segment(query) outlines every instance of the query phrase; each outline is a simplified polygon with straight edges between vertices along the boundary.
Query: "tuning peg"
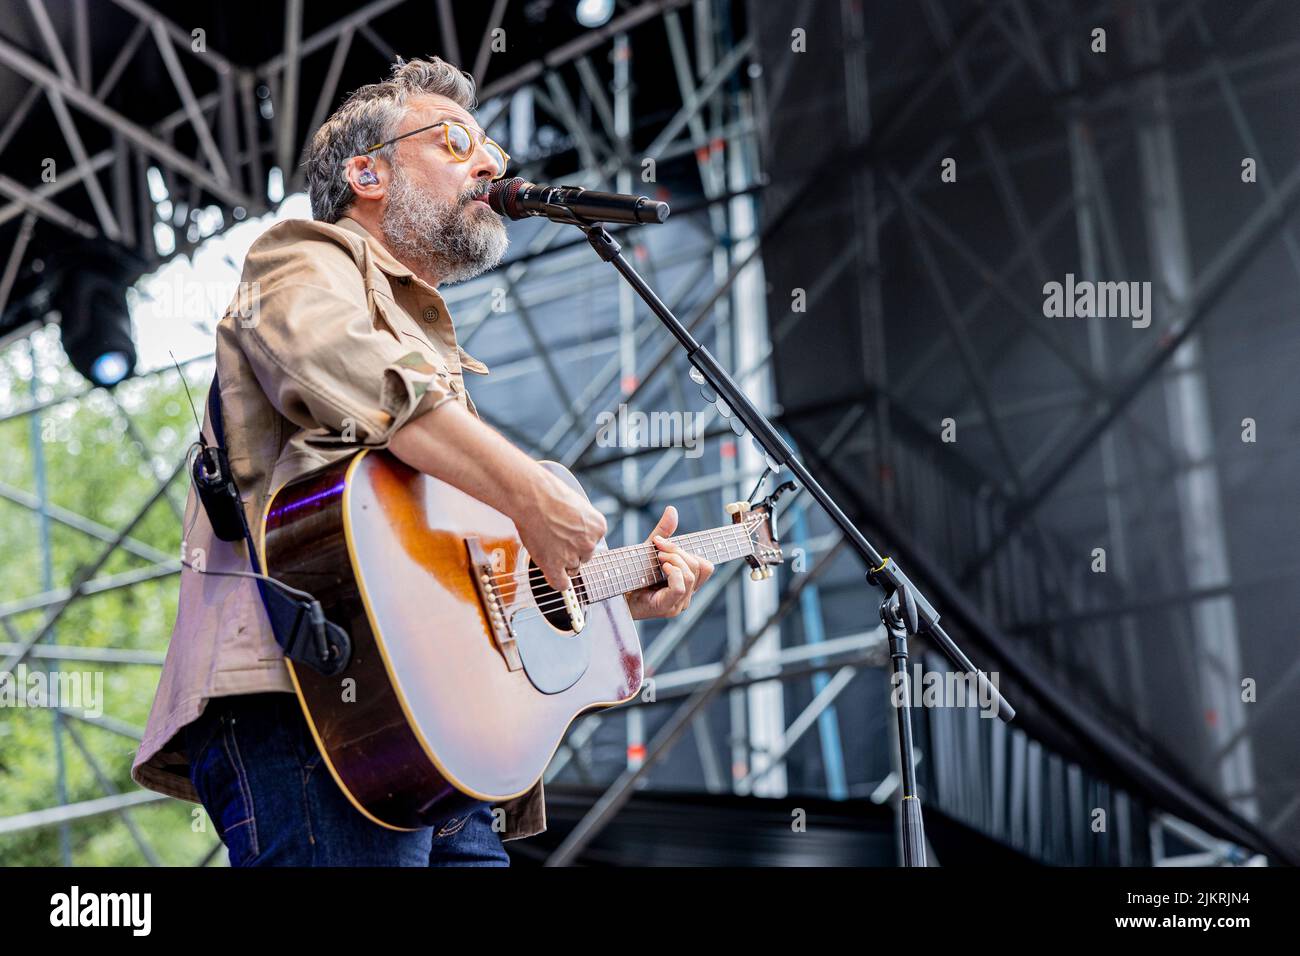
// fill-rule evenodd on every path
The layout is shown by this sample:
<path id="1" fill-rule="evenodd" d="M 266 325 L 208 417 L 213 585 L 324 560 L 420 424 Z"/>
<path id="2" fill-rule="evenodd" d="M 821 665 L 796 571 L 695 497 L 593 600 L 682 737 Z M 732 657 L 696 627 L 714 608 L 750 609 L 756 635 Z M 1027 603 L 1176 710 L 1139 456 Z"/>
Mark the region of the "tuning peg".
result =
<path id="1" fill-rule="evenodd" d="M 763 568 L 755 568 L 751 570 L 750 577 L 752 581 L 759 581 L 764 579 Z"/>
<path id="2" fill-rule="evenodd" d="M 724 508 L 725 513 L 729 515 L 742 514 L 749 511 L 752 504 L 748 501 L 737 501 L 726 504 Z"/>

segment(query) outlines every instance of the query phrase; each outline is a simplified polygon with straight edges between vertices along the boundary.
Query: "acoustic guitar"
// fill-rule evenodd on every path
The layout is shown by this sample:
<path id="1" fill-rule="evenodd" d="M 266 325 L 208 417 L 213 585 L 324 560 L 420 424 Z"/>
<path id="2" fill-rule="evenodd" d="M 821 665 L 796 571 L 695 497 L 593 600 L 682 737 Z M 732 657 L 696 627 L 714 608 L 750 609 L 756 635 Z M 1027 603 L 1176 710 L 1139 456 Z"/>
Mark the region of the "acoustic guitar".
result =
<path id="1" fill-rule="evenodd" d="M 269 500 L 259 533 L 267 574 L 316 596 L 330 621 L 349 632 L 353 649 L 346 667 L 333 676 L 286 661 L 307 721 L 331 775 L 358 810 L 377 824 L 400 831 L 432 825 L 477 801 L 501 802 L 524 794 L 539 780 L 570 724 L 580 713 L 631 701 L 643 686 L 643 653 L 624 593 L 664 581 L 653 543 L 610 549 L 603 540 L 563 594 L 550 587 L 522 545 L 511 519 L 449 484 L 411 468 L 386 451 L 364 450 L 286 483 Z M 755 578 L 768 577 L 782 558 L 769 501 L 727 505 L 732 524 L 671 538 L 680 548 L 717 564 L 744 559 Z M 543 465 L 583 494 L 571 472 L 556 463 Z"/>

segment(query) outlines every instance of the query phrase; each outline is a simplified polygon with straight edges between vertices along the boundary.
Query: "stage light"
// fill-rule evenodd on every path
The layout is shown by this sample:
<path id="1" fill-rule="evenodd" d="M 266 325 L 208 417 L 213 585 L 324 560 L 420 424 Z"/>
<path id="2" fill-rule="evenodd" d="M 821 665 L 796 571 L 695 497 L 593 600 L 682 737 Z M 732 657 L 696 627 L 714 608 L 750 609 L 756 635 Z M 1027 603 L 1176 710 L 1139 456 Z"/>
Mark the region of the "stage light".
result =
<path id="1" fill-rule="evenodd" d="M 127 288 L 141 272 L 143 265 L 116 249 L 88 244 L 67 251 L 59 260 L 60 275 L 52 290 L 50 308 L 59 312 L 63 348 L 74 368 L 96 386 L 111 387 L 132 376 L 137 357 L 126 295 Z"/>
<path id="2" fill-rule="evenodd" d="M 610 20 L 613 14 L 615 6 L 614 0 L 578 0 L 574 15 L 580 25 L 590 28 L 594 28 L 602 26 Z"/>
<path id="3" fill-rule="evenodd" d="M 104 353 L 91 364 L 91 378 L 99 384 L 109 386 L 117 383 L 126 377 L 132 369 L 133 361 L 122 351 L 115 350 Z"/>
<path id="4" fill-rule="evenodd" d="M 65 276 L 62 288 L 55 301 L 61 315 L 62 344 L 74 368 L 97 386 L 112 387 L 133 373 L 136 357 L 124 284 L 120 277 L 98 272 L 77 271 Z"/>

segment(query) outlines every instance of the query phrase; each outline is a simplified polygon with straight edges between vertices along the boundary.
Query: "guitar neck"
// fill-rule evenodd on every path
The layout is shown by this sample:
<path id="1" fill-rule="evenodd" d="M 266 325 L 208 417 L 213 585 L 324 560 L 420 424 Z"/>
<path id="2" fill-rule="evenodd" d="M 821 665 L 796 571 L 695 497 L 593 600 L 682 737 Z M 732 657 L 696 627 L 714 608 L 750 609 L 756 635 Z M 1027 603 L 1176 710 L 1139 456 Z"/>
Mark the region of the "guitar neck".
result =
<path id="1" fill-rule="evenodd" d="M 651 543 L 643 543 L 599 553 L 581 566 L 580 579 L 586 593 L 585 603 L 593 603 L 664 581 L 666 577 L 657 556 L 659 550 Z M 743 524 L 734 524 L 699 532 L 668 538 L 685 552 L 704 558 L 715 565 L 753 555 L 754 547 L 750 536 Z"/>

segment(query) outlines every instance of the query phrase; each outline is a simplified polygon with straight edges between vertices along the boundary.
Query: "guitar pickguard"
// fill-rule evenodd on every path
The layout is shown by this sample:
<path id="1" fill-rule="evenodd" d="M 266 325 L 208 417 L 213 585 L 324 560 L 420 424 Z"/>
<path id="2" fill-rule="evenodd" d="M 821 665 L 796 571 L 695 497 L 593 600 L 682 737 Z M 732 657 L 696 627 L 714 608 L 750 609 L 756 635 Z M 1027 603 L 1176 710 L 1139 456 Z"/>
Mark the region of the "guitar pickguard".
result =
<path id="1" fill-rule="evenodd" d="M 513 573 L 502 575 L 477 536 L 467 536 L 465 542 L 470 561 L 470 571 L 490 633 L 509 670 L 523 670 L 535 688 L 546 695 L 560 693 L 576 684 L 589 667 L 591 650 L 579 634 L 585 627 L 584 611 L 571 588 L 562 598 L 544 583 L 532 588 L 531 583 L 540 572 L 521 549 Z M 549 612 L 543 615 L 539 599 Z"/>
<path id="2" fill-rule="evenodd" d="M 525 603 L 513 613 L 511 623 L 519 656 L 529 680 L 538 691 L 547 694 L 559 693 L 574 685 L 587 670 L 590 662 L 590 652 L 587 642 L 581 634 L 566 633 L 555 628 L 535 610 L 529 610 Z"/>

